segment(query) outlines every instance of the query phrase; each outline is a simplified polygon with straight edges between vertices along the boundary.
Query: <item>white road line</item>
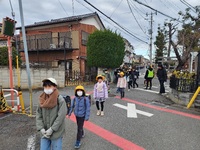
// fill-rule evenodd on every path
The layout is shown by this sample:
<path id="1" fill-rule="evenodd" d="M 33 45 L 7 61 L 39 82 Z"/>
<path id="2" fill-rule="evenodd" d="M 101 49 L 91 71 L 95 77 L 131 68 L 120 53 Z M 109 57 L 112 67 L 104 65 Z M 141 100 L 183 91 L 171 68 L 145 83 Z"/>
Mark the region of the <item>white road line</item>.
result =
<path id="1" fill-rule="evenodd" d="M 137 118 L 136 108 L 135 104 L 129 103 L 127 105 L 127 117 L 130 118 Z"/>
<path id="2" fill-rule="evenodd" d="M 139 88 L 134 88 L 137 90 L 144 91 L 152 93 L 154 93 L 158 94 L 160 92 L 151 90 Z M 170 91 L 166 90 L 164 91 L 168 93 Z"/>
<path id="3" fill-rule="evenodd" d="M 154 86 L 151 87 L 154 88 L 158 88 L 160 87 Z"/>
<path id="4" fill-rule="evenodd" d="M 140 88 L 134 88 L 137 90 L 144 91 L 152 93 L 154 93 L 158 94 L 159 92 L 151 90 L 144 89 Z"/>
<path id="5" fill-rule="evenodd" d="M 12 115 L 13 114 L 8 114 L 10 115 L 5 115 L 4 117 L 0 117 L 0 120 L 8 117 Z"/>
<path id="6" fill-rule="evenodd" d="M 35 150 L 35 146 L 36 136 L 35 134 L 33 135 L 31 135 L 28 139 L 27 146 L 27 150 Z"/>
<path id="7" fill-rule="evenodd" d="M 128 103 L 128 107 L 117 103 L 116 103 L 112 105 L 114 105 L 114 106 L 127 110 L 127 117 L 130 118 L 137 118 L 137 113 L 145 116 L 150 117 L 154 115 L 152 114 L 144 111 L 138 110 L 137 110 L 135 106 L 132 105 L 136 105 L 132 103 Z M 133 114 L 130 114 L 131 113 Z"/>

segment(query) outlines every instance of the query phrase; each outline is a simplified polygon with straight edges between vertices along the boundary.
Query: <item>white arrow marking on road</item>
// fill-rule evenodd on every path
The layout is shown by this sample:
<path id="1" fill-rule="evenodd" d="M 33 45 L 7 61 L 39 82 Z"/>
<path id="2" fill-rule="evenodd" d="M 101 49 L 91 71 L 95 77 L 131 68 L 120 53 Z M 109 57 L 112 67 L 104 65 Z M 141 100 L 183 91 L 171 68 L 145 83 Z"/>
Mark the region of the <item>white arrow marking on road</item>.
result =
<path id="1" fill-rule="evenodd" d="M 127 117 L 130 118 L 137 118 L 137 113 L 145 116 L 150 117 L 154 115 L 152 114 L 144 111 L 138 110 L 137 111 L 135 104 L 131 103 L 128 103 L 127 106 L 122 105 L 117 103 L 116 103 L 112 105 L 114 105 L 114 106 L 127 110 Z"/>

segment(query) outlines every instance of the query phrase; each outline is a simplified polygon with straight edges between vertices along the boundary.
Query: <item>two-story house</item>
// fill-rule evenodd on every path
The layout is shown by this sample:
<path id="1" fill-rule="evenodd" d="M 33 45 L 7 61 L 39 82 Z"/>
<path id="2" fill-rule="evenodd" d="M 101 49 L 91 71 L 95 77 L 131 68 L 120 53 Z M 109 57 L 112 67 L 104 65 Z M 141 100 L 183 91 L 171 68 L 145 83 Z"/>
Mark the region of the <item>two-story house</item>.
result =
<path id="1" fill-rule="evenodd" d="M 125 47 L 125 51 L 124 49 L 125 53 L 123 61 L 123 64 L 128 66 L 132 66 L 133 60 L 135 53 L 134 52 L 134 48 L 128 40 L 124 38 Z"/>
<path id="2" fill-rule="evenodd" d="M 56 67 L 59 65 L 64 65 L 67 74 L 72 73 L 70 72 L 76 71 L 80 72 L 80 76 L 84 76 L 88 69 L 86 64 L 87 62 L 87 49 L 86 47 L 88 36 L 96 30 L 104 30 L 104 26 L 98 14 L 96 13 L 91 13 L 89 14 L 80 15 L 63 18 L 49 20 L 40 22 L 36 22 L 33 24 L 25 26 L 27 43 L 28 48 L 29 60 L 32 65 L 43 65 L 51 67 Z M 24 50 L 21 31 L 20 32 L 20 42 L 19 47 L 21 54 L 23 60 L 25 60 L 24 55 Z M 20 26 L 16 29 L 21 30 Z"/>

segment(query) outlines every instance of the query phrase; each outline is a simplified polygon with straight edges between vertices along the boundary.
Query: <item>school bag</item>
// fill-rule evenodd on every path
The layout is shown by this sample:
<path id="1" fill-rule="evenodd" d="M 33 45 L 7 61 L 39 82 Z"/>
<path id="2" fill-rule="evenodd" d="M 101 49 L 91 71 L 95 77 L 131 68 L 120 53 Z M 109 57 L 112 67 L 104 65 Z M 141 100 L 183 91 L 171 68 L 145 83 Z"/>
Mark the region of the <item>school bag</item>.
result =
<path id="1" fill-rule="evenodd" d="M 68 115 L 70 110 L 71 104 L 71 100 L 70 96 L 66 95 L 67 96 L 63 96 L 64 100 L 65 100 L 67 108 L 67 115 Z"/>

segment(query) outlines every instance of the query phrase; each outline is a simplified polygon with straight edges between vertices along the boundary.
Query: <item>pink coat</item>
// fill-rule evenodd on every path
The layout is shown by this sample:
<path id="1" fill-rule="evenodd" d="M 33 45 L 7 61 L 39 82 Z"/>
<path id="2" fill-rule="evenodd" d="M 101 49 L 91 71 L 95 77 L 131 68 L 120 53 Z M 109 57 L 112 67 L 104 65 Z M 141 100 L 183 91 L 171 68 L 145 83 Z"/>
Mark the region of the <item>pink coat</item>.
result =
<path id="1" fill-rule="evenodd" d="M 126 84 L 127 82 L 125 77 L 120 77 L 118 78 L 117 87 L 122 88 L 126 88 Z"/>

